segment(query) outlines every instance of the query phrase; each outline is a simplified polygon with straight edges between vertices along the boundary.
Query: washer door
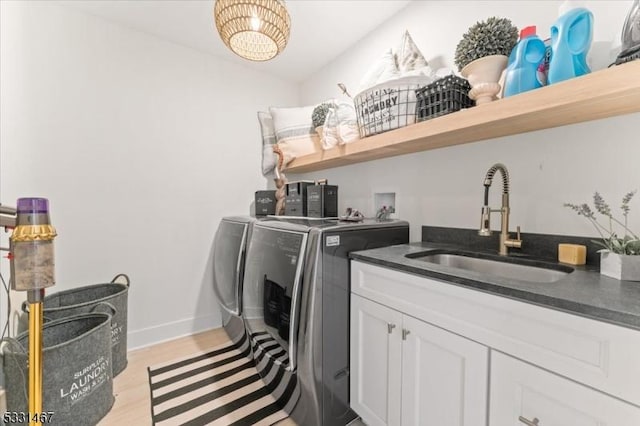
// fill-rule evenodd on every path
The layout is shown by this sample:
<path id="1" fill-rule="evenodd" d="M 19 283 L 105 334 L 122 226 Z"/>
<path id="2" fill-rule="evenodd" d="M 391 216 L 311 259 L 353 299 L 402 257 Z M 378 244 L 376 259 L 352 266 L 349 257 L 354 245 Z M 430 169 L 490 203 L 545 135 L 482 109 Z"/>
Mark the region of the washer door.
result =
<path id="1" fill-rule="evenodd" d="M 265 228 L 258 226 L 254 226 L 247 255 L 243 288 L 243 317 L 249 334 L 263 352 L 291 371 L 295 370 L 295 353 L 296 349 L 299 306 L 300 283 L 303 267 L 303 256 L 306 246 L 307 234 L 303 232 Z"/>

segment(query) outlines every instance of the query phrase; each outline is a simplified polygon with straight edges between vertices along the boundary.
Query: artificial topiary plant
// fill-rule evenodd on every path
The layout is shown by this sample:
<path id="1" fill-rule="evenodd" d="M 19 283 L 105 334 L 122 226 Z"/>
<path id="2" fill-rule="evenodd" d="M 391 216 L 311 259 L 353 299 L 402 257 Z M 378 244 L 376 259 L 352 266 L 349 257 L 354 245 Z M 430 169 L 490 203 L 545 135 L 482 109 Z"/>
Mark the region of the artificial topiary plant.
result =
<path id="1" fill-rule="evenodd" d="M 454 60 L 459 70 L 462 70 L 466 65 L 475 60 L 486 56 L 495 55 L 504 55 L 508 56 L 518 40 L 518 30 L 508 18 L 489 17 L 486 21 L 478 22 L 469 28 L 457 46 Z"/>
<path id="2" fill-rule="evenodd" d="M 312 120 L 314 129 L 320 126 L 323 126 L 325 122 L 327 114 L 331 108 L 336 108 L 335 103 L 331 102 L 326 102 L 328 103 L 323 103 L 315 107 L 312 113 Z"/>

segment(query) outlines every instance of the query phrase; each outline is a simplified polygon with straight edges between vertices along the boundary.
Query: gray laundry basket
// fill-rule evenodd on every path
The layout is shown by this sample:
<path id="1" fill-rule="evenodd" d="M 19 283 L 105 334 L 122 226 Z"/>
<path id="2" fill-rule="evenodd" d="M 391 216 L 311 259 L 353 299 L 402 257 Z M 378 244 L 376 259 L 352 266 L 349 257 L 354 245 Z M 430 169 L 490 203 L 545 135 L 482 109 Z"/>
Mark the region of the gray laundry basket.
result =
<path id="1" fill-rule="evenodd" d="M 43 413 L 53 413 L 49 423 L 53 425 L 68 426 L 94 425 L 109 412 L 114 402 L 111 362 L 110 324 L 111 315 L 103 313 L 93 313 L 73 316 L 58 320 L 46 322 L 43 326 Z M 5 380 L 7 409 L 9 413 L 13 412 L 24 413 L 28 412 L 28 355 L 27 351 L 29 335 L 26 331 L 14 339 L 5 340 L 3 348 L 3 365 Z"/>
<path id="2" fill-rule="evenodd" d="M 124 370 L 127 364 L 127 325 L 128 303 L 128 292 L 130 285 L 129 277 L 124 274 L 119 274 L 109 283 L 90 285 L 62 291 L 45 296 L 43 309 L 45 319 L 54 320 L 82 313 L 87 313 L 99 311 L 113 314 L 111 326 L 112 357 L 113 363 L 112 369 L 114 377 Z M 24 302 L 22 306 L 23 312 L 28 312 L 28 305 Z M 121 277 L 127 282 L 124 284 L 115 282 Z"/>

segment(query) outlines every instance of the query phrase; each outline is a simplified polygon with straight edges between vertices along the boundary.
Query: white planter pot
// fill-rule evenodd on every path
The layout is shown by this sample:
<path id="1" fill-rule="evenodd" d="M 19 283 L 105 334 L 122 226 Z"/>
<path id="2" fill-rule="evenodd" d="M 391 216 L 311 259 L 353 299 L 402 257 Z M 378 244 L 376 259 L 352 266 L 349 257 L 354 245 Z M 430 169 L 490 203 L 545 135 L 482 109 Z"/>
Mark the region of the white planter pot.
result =
<path id="1" fill-rule="evenodd" d="M 496 95 L 500 92 L 501 88 L 499 82 L 502 72 L 507 67 L 508 57 L 504 55 L 491 55 L 473 61 L 465 66 L 461 71 L 462 76 L 468 80 L 472 88 L 468 96 L 475 101 L 477 106 L 497 99 Z"/>
<path id="2" fill-rule="evenodd" d="M 640 256 L 636 255 L 621 255 L 605 250 L 601 252 L 601 258 L 600 273 L 607 276 L 620 280 L 635 281 L 640 281 Z"/>

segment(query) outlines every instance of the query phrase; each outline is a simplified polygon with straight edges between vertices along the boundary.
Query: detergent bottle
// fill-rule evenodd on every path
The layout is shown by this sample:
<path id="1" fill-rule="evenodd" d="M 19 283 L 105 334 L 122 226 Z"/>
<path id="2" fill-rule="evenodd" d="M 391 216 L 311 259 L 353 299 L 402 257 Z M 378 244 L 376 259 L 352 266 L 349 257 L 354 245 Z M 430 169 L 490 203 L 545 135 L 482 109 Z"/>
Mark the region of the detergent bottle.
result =
<path id="1" fill-rule="evenodd" d="M 592 41 L 593 23 L 593 15 L 587 8 L 576 8 L 570 10 L 558 18 L 551 28 L 551 57 L 549 66 L 548 83 L 552 84 L 589 73 L 590 69 L 587 63 L 587 54 Z"/>
<path id="2" fill-rule="evenodd" d="M 544 42 L 536 35 L 536 26 L 529 26 L 521 30 L 520 39 L 510 54 L 505 79 L 504 97 L 512 96 L 527 91 L 541 87 L 546 84 L 546 78 L 544 70 L 545 46 Z"/>

